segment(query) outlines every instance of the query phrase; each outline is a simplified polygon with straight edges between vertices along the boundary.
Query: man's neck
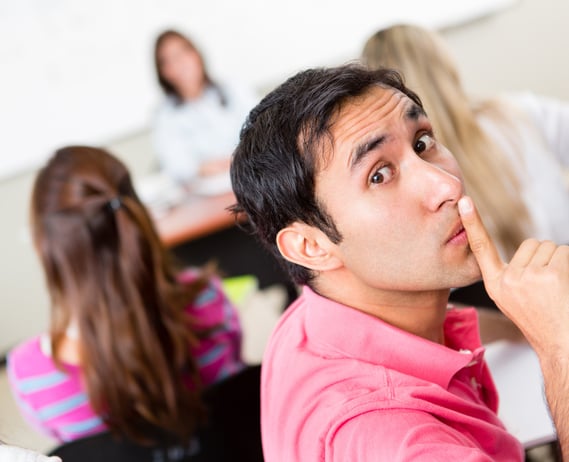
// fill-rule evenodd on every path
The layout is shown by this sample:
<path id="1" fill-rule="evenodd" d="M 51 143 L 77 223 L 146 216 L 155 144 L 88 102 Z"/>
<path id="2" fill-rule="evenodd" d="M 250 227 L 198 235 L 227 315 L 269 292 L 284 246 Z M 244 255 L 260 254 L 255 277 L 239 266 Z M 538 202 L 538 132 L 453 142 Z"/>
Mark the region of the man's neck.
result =
<path id="1" fill-rule="evenodd" d="M 376 317 L 398 328 L 437 343 L 444 343 L 443 325 L 446 314 L 448 300 L 450 289 L 425 292 L 399 291 L 387 291 L 379 289 L 345 290 L 348 285 L 334 283 L 328 281 L 318 280 L 314 289 L 320 294 L 325 297 Z"/>

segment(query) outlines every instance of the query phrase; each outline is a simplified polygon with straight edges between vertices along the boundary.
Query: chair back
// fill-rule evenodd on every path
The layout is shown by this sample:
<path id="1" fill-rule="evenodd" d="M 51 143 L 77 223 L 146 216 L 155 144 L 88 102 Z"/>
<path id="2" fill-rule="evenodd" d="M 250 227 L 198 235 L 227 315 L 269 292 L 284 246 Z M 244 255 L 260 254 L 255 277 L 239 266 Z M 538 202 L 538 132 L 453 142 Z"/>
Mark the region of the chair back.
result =
<path id="1" fill-rule="evenodd" d="M 158 438 L 158 443 L 148 446 L 117 437 L 109 432 L 105 432 L 63 444 L 54 449 L 50 454 L 58 456 L 65 462 L 209 462 L 236 461 L 263 462 L 260 427 L 260 365 L 248 367 L 236 374 L 208 388 L 204 393 L 204 401 L 208 408 L 208 423 L 200 428 L 189 441 L 178 441 L 162 436 Z"/>

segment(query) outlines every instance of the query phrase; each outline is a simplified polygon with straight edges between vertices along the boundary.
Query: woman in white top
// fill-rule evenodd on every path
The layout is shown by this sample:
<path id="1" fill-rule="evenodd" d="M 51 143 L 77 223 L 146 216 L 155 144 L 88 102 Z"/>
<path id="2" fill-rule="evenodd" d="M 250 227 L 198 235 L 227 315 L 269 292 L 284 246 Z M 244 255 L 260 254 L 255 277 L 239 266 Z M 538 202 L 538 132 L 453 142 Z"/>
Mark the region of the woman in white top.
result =
<path id="1" fill-rule="evenodd" d="M 486 224 L 504 257 L 509 259 L 522 241 L 529 237 L 552 240 L 558 244 L 569 244 L 569 191 L 565 177 L 569 161 L 569 104 L 529 94 L 507 95 L 483 101 L 473 101 L 462 87 L 457 68 L 442 38 L 433 31 L 412 25 L 397 25 L 379 31 L 369 38 L 362 53 L 362 60 L 373 69 L 382 66 L 395 68 L 402 72 L 409 87 L 418 92 L 434 127 L 436 136 L 456 157 L 465 178 L 466 190 L 475 200 Z"/>
<path id="2" fill-rule="evenodd" d="M 194 44 L 185 36 L 175 30 L 168 30 L 159 35 L 155 44 L 155 62 L 158 80 L 167 96 L 159 108 L 154 124 L 153 142 L 155 150 L 161 167 L 170 177 L 185 184 L 200 176 L 208 176 L 222 174 L 228 171 L 230 155 L 237 143 L 240 130 L 250 109 L 257 103 L 258 97 L 253 91 L 236 83 L 219 83 L 212 80 L 208 73 L 202 56 Z"/>

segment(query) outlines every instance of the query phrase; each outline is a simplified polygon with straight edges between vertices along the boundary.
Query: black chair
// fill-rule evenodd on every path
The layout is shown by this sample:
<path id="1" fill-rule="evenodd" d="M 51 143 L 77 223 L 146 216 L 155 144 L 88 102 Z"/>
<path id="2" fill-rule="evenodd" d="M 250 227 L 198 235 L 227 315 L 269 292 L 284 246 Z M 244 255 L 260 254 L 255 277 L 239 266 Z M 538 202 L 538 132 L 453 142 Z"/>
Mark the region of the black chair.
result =
<path id="1" fill-rule="evenodd" d="M 487 293 L 482 281 L 479 281 L 471 285 L 453 290 L 450 294 L 449 301 L 466 305 L 471 306 L 489 308 L 498 310 L 497 306 Z"/>
<path id="2" fill-rule="evenodd" d="M 151 446 L 147 446 L 116 437 L 109 432 L 99 434 L 63 444 L 53 450 L 50 454 L 58 456 L 65 462 L 211 462 L 232 461 L 259 462 L 263 461 L 260 427 L 260 366 L 250 366 L 239 373 L 209 388 L 203 395 L 209 410 L 208 424 L 197 431 L 190 441 L 175 441 L 164 436 L 158 437 L 159 443 Z"/>

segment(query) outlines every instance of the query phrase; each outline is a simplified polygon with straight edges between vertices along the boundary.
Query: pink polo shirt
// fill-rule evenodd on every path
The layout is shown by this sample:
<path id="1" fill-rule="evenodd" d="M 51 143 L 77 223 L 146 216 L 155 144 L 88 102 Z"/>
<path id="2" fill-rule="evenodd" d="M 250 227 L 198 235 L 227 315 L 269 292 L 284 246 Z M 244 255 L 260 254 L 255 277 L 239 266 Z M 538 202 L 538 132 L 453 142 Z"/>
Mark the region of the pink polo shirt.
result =
<path id="1" fill-rule="evenodd" d="M 504 427 L 497 416 L 497 393 L 483 356 L 484 350 L 480 342 L 475 309 L 449 310 L 444 326 L 446 347 L 410 334 L 362 312 L 322 297 L 305 287 L 301 296 L 286 312 L 273 333 L 263 359 L 261 400 L 262 439 L 266 462 L 351 461 L 524 461 L 523 447 Z"/>

